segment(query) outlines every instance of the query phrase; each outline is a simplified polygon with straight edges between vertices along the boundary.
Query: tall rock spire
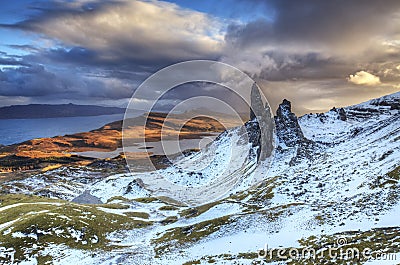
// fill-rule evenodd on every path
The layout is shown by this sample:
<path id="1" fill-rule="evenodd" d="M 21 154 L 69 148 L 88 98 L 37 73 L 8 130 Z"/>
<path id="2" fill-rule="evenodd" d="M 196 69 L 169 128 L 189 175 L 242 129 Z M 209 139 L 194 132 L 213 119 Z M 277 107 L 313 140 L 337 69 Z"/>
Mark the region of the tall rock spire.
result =
<path id="1" fill-rule="evenodd" d="M 298 122 L 296 115 L 292 112 L 291 107 L 291 102 L 285 99 L 279 106 L 276 113 L 275 121 L 277 132 L 278 139 L 288 147 L 293 147 L 304 141 L 305 138 L 301 129 Z"/>
<path id="2" fill-rule="evenodd" d="M 296 154 L 291 160 L 289 164 L 293 165 L 302 160 L 306 158 L 307 159 L 312 160 L 315 147 L 315 143 L 305 137 L 299 124 L 298 119 L 291 109 L 291 104 L 289 100 L 284 99 L 277 109 L 277 114 L 275 117 L 276 131 L 279 143 L 279 147 L 285 149 L 285 146 L 290 148 L 292 147 L 296 147 Z"/>
<path id="3" fill-rule="evenodd" d="M 275 128 L 274 119 L 272 118 L 271 111 L 268 104 L 264 105 L 258 86 L 254 83 L 251 90 L 251 100 L 250 117 L 250 121 L 246 125 L 249 137 L 249 141 L 251 142 L 253 146 L 259 146 L 257 153 L 258 161 L 262 161 L 271 156 L 274 149 L 274 132 Z"/>

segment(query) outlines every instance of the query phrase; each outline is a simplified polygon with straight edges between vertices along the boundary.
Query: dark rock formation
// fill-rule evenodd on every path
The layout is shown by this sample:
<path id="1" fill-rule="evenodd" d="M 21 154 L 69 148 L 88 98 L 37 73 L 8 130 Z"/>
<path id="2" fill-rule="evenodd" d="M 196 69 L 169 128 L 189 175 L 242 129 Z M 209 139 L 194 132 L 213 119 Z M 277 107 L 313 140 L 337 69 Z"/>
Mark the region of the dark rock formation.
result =
<path id="1" fill-rule="evenodd" d="M 350 108 L 348 108 L 346 112 L 348 118 L 358 118 L 365 119 L 373 117 L 371 116 L 376 116 L 380 114 L 381 113 L 380 110 L 371 108 L 352 107 Z"/>
<path id="2" fill-rule="evenodd" d="M 391 110 L 400 110 L 400 98 L 395 96 L 390 95 L 388 96 L 384 96 L 384 97 L 372 100 L 370 104 L 374 106 L 383 106 L 390 107 Z"/>
<path id="3" fill-rule="evenodd" d="M 282 103 L 279 106 L 276 113 L 277 114 L 275 118 L 276 130 L 279 141 L 289 147 L 293 147 L 299 144 L 305 140 L 303 133 L 299 125 L 298 120 L 295 114 L 291 110 L 291 104 L 289 100 L 284 99 Z"/>
<path id="4" fill-rule="evenodd" d="M 103 203 L 99 198 L 92 195 L 91 195 L 89 190 L 85 190 L 84 193 L 78 196 L 71 201 L 77 203 L 82 204 L 103 204 Z"/>
<path id="5" fill-rule="evenodd" d="M 339 117 L 340 120 L 345 121 L 347 120 L 347 116 L 345 111 L 344 108 L 340 108 L 338 111 Z"/>
<path id="6" fill-rule="evenodd" d="M 254 120 L 255 118 L 259 118 L 263 115 L 265 111 L 264 108 L 264 104 L 262 100 L 261 95 L 258 89 L 256 84 L 254 83 L 251 90 L 250 100 L 251 100 L 250 116 L 250 120 Z"/>
<path id="7" fill-rule="evenodd" d="M 13 154 L 11 155 L 7 155 L 0 158 L 0 172 L 13 172 L 31 170 L 36 170 L 44 168 L 50 165 L 55 164 L 69 165 L 83 160 L 88 161 L 95 160 L 92 158 L 83 158 L 78 156 L 62 157 L 37 158 L 32 158 L 20 156 Z"/>
<path id="8" fill-rule="evenodd" d="M 268 104 L 264 105 L 260 92 L 255 82 L 252 87 L 251 94 L 251 102 L 250 117 L 250 121 L 245 124 L 249 140 L 253 147 L 255 147 L 257 151 L 256 156 L 257 154 L 258 161 L 262 161 L 271 156 L 273 152 L 274 148 L 274 137 L 273 139 L 275 125 Z"/>
<path id="9" fill-rule="evenodd" d="M 361 104 L 353 106 L 347 107 L 346 110 L 347 118 L 352 119 L 366 119 L 383 114 L 390 114 L 394 110 L 400 110 L 400 93 L 396 93 L 390 95 L 384 96 L 380 98 L 374 99 L 368 102 Z"/>
<path id="10" fill-rule="evenodd" d="M 88 167 L 105 170 L 109 170 L 113 172 L 128 172 L 128 170 L 124 156 L 120 154 L 120 155 L 117 156 L 113 158 L 101 159 L 97 159 L 91 163 L 86 166 Z"/>
<path id="11" fill-rule="evenodd" d="M 312 155 L 316 146 L 314 142 L 306 138 L 305 137 L 298 122 L 298 119 L 291 109 L 291 104 L 289 100 L 284 99 L 277 109 L 277 114 L 275 117 L 276 131 L 279 142 L 279 146 L 278 149 L 280 149 L 288 147 L 292 148 L 296 148 L 296 154 L 289 163 L 292 165 L 303 159 L 312 159 Z"/>
<path id="12" fill-rule="evenodd" d="M 343 121 L 346 121 L 347 120 L 347 116 L 345 111 L 344 108 L 340 108 L 338 109 L 335 107 L 333 107 L 330 111 L 336 112 L 338 114 L 337 118 Z"/>

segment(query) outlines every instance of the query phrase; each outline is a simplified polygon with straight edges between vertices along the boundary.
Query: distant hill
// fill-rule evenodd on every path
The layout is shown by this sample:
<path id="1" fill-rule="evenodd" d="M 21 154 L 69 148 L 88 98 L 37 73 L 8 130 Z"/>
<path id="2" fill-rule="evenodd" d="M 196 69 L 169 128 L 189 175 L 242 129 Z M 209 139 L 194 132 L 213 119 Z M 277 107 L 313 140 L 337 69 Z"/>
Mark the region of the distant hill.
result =
<path id="1" fill-rule="evenodd" d="M 76 105 L 71 103 L 69 104 L 60 104 L 56 105 L 42 104 L 16 105 L 9 106 L 0 108 L 0 119 L 26 119 L 45 118 L 68 117 L 91 116 L 105 115 L 120 114 L 125 112 L 125 108 L 111 107 L 106 107 L 91 105 Z"/>

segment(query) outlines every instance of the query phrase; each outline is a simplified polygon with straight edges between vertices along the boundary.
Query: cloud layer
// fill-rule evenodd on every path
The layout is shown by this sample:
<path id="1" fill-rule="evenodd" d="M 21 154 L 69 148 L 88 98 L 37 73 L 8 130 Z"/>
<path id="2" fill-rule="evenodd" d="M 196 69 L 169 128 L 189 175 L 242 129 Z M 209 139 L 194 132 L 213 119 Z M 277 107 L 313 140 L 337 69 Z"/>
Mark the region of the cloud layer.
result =
<path id="1" fill-rule="evenodd" d="M 294 1 L 284 0 L 254 1 L 232 0 L 226 10 L 228 19 L 180 7 L 174 3 L 159 1 L 52 1 L 46 5 L 33 6 L 36 12 L 20 22 L 0 26 L 9 30 L 21 31 L 31 34 L 31 43 L 10 46 L 25 52 L 20 55 L 0 54 L 0 105 L 14 102 L 61 101 L 86 101 L 90 103 L 122 104 L 127 101 L 134 89 L 147 77 L 162 67 L 185 60 L 198 59 L 215 59 L 234 65 L 256 79 L 267 93 L 274 106 L 285 97 L 296 101 L 297 111 L 301 113 L 354 103 L 398 90 L 400 82 L 400 2 L 389 0 L 383 4 L 379 2 L 351 1 Z M 199 86 L 192 86 L 173 95 L 179 100 L 197 93 L 189 90 L 207 90 Z M 243 11 L 244 6 L 252 19 L 245 21 L 235 18 L 235 14 Z"/>
<path id="2" fill-rule="evenodd" d="M 223 25 L 216 19 L 206 14 L 190 10 L 183 9 L 174 4 L 158 1 L 147 2 L 143 1 L 112 1 L 95 3 L 75 2 L 55 5 L 43 10 L 38 16 L 28 19 L 14 25 L 14 27 L 43 34 L 49 39 L 59 41 L 64 45 L 79 49 L 83 52 L 90 51 L 95 54 L 98 61 L 110 62 L 131 60 L 137 63 L 142 62 L 146 64 L 150 62 L 177 61 L 196 58 L 215 57 L 221 53 L 222 29 Z M 72 49 L 72 53 L 80 51 Z"/>

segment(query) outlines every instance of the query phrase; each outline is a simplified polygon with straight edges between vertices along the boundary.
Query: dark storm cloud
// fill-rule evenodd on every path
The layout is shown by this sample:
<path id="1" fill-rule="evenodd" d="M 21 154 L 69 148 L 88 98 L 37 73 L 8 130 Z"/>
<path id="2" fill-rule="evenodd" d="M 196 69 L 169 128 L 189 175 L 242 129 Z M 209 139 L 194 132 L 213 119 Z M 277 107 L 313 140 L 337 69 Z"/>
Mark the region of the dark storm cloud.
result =
<path id="1" fill-rule="evenodd" d="M 400 83 L 400 45 L 398 41 L 400 32 L 400 1 L 384 1 L 303 1 L 275 0 L 257 1 L 231 0 L 229 5 L 232 20 L 219 19 L 206 14 L 181 8 L 177 5 L 160 1 L 122 1 L 78 1 L 52 2 L 38 7 L 32 5 L 32 12 L 24 21 L 2 27 L 36 34 L 42 42 L 34 45 L 14 45 L 9 47 L 30 53 L 22 56 L 10 57 L 3 53 L 0 57 L 0 64 L 8 67 L 0 72 L 0 96 L 17 97 L 39 97 L 55 99 L 106 99 L 117 100 L 129 98 L 136 87 L 151 74 L 170 64 L 191 59 L 217 59 L 237 67 L 260 81 L 269 92 L 275 91 L 271 98 L 277 102 L 285 97 L 296 95 L 299 112 L 330 107 L 341 102 L 356 102 L 369 96 L 387 93 Z M 171 93 L 167 100 L 184 99 L 191 95 L 203 95 L 209 88 L 198 86 L 187 86 Z M 369 75 L 379 77 L 381 82 L 378 87 L 363 87 L 364 82 L 350 82 L 350 74 L 358 78 Z M 246 22 L 235 20 L 235 14 L 245 12 L 255 19 Z M 218 96 L 223 92 L 215 90 Z"/>
<path id="2" fill-rule="evenodd" d="M 147 77 L 158 70 L 171 64 L 190 59 L 217 59 L 220 54 L 223 37 L 218 35 L 221 26 L 217 20 L 205 14 L 189 10 L 184 10 L 173 4 L 162 2 L 125 1 L 89 2 L 71 1 L 50 3 L 39 7 L 32 7 L 35 14 L 20 22 L 10 25 L 1 25 L 2 27 L 40 34 L 41 38 L 45 40 L 45 45 L 36 47 L 27 55 L 23 56 L 23 61 L 38 65 L 46 65 L 46 70 L 53 75 L 48 83 L 21 86 L 18 82 L 22 82 L 21 69 L 8 69 L 7 76 L 19 75 L 19 80 L 10 78 L 6 86 L 4 83 L 0 95 L 10 95 L 31 96 L 35 94 L 42 96 L 44 90 L 48 96 L 70 98 L 96 96 L 108 97 L 112 99 L 129 98 L 135 88 Z M 26 51 L 30 46 L 15 46 L 14 48 Z M 44 75 L 43 71 L 38 76 L 38 80 Z M 70 81 L 71 76 L 74 82 Z"/>
<path id="3" fill-rule="evenodd" d="M 12 48 L 31 52 L 18 60 L 8 59 L 5 63 L 27 67 L 6 69 L 1 73 L 5 77 L 1 85 L 0 96 L 12 96 L 41 97 L 69 99 L 97 97 L 98 98 L 121 99 L 130 97 L 134 89 L 147 77 L 158 70 L 173 63 L 190 59 L 217 59 L 220 52 L 219 27 L 218 21 L 205 14 L 180 8 L 173 4 L 162 2 L 123 1 L 91 2 L 70 1 L 72 2 L 53 2 L 39 7 L 31 6 L 35 13 L 23 21 L 9 25 L 1 25 L 1 27 L 40 34 L 45 44 L 32 47 L 28 45 L 14 45 Z"/>
<path id="4" fill-rule="evenodd" d="M 359 67 L 368 67 L 370 63 L 378 61 L 390 61 L 394 63 L 399 62 L 399 46 L 395 44 L 388 45 L 388 40 L 397 39 L 400 28 L 399 14 L 400 10 L 400 1 L 313 1 L 309 0 L 301 1 L 282 0 L 284 1 L 247 1 L 249 5 L 253 4 L 255 8 L 263 7 L 266 11 L 274 14 L 271 20 L 263 18 L 243 24 L 236 23 L 229 25 L 225 37 L 226 42 L 232 46 L 233 54 L 239 50 L 267 55 L 274 67 L 266 67 L 261 76 L 271 80 L 283 80 L 295 78 L 335 78 L 344 77 L 353 71 L 363 70 Z M 241 61 L 246 60 L 240 57 Z"/>
<path id="5" fill-rule="evenodd" d="M 336 78 L 344 78 L 355 66 L 340 59 L 329 56 L 324 56 L 324 54 L 312 52 L 306 53 L 291 53 L 293 54 L 274 52 L 268 52 L 266 53 L 274 62 L 276 67 L 272 69 L 263 69 L 257 77 L 271 81 L 294 80 L 300 80 L 304 79 L 311 80 L 320 80 Z"/>
<path id="6" fill-rule="evenodd" d="M 63 72 L 51 71 L 40 65 L 32 65 L 32 66 L 13 68 L 7 68 L 0 71 L 0 96 L 45 97 L 49 99 L 65 98 L 70 99 L 80 99 L 84 97 L 106 99 L 117 99 L 126 98 L 131 95 L 132 88 L 129 83 L 125 83 L 121 80 L 109 78 L 93 78 L 80 75 L 75 76 L 73 72 Z"/>
<path id="7" fill-rule="evenodd" d="M 46 71 L 44 67 L 39 65 L 34 65 L 36 66 L 26 67 L 12 68 L 6 69 L 0 72 L 0 94 L 3 96 L 29 96 L 33 97 L 46 95 L 50 93 L 59 93 L 63 90 L 67 89 L 68 85 L 67 83 L 60 82 L 54 74 Z"/>
<path id="8" fill-rule="evenodd" d="M 115 100 L 126 99 L 131 97 L 134 90 L 138 85 L 155 71 L 155 69 L 139 66 L 125 62 L 96 63 L 97 59 L 97 54 L 82 48 L 77 47 L 72 49 L 66 49 L 62 48 L 47 50 L 41 50 L 24 56 L 6 57 L 0 57 L 0 64 L 5 66 L 0 72 L 0 96 L 13 97 L 46 98 L 49 100 L 66 99 L 73 100 L 81 100 L 85 99 L 89 101 L 94 99 Z"/>
<path id="9" fill-rule="evenodd" d="M 261 17 L 246 23 L 235 22 L 228 26 L 225 37 L 227 54 L 222 58 L 227 62 L 237 66 L 258 79 L 275 105 L 283 98 L 289 98 L 296 101 L 298 113 L 304 113 L 310 110 L 326 110 L 334 105 L 341 106 L 345 103 L 353 104 L 367 99 L 394 92 L 400 88 L 400 45 L 398 41 L 400 34 L 400 1 L 313 1 L 309 0 L 301 1 L 279 0 L 255 1 L 241 1 L 258 10 L 262 9 L 271 16 L 265 18 Z"/>
<path id="10" fill-rule="evenodd" d="M 393 17 L 400 10 L 400 2 L 395 0 L 389 0 L 384 2 L 378 1 L 360 1 L 362 0 L 348 1 L 341 0 L 335 1 L 329 1 L 307 0 L 303 1 L 281 0 L 275 1 L 248 1 L 249 5 L 254 4 L 258 8 L 264 4 L 264 8 L 270 12 L 273 10 L 274 16 L 272 20 L 260 19 L 248 23 L 244 25 L 233 24 L 228 27 L 228 31 L 226 39 L 239 45 L 276 44 L 287 45 L 294 44 L 299 45 L 303 44 L 312 45 L 326 45 L 330 47 L 338 45 L 342 48 L 341 44 L 360 45 L 364 41 L 381 34 L 386 34 L 386 29 L 395 31 L 397 27 L 392 28 L 393 24 Z"/>
<path id="11" fill-rule="evenodd" d="M 125 72 L 129 72 L 131 79 L 133 74 L 137 75 L 140 81 L 141 80 L 140 76 L 145 75 L 147 76 L 152 73 L 161 68 L 176 62 L 176 60 L 161 60 L 157 61 L 152 59 L 146 60 L 131 58 L 124 56 L 118 57 L 105 55 L 108 53 L 112 54 L 113 52 L 106 52 L 100 51 L 86 47 L 80 47 L 76 46 L 71 48 L 63 47 L 40 50 L 25 57 L 25 60 L 40 63 L 56 64 L 69 66 L 73 65 L 85 68 L 98 69 L 96 70 L 102 69 L 107 70 L 108 73 L 114 73 L 117 75 L 121 75 Z"/>
<path id="12" fill-rule="evenodd" d="M 18 50 L 20 50 L 28 52 L 37 52 L 39 49 L 36 47 L 32 45 L 26 45 L 28 44 L 22 45 L 10 44 L 12 45 L 7 45 L 7 47 Z"/>
<path id="13" fill-rule="evenodd" d="M 16 58 L 10 57 L 4 57 L 0 56 L 0 66 L 29 66 L 30 64 L 26 62 L 20 60 Z"/>
<path id="14" fill-rule="evenodd" d="M 364 1 L 360 0 L 350 1 L 343 0 L 335 1 L 319 1 L 315 0 L 297 1 L 274 1 L 274 5 L 276 9 L 276 16 L 274 24 L 274 30 L 277 40 L 282 41 L 301 40 L 307 43 L 311 42 L 322 43 L 327 45 L 347 43 L 346 44 L 358 45 L 374 36 L 382 34 L 382 30 L 390 26 L 394 14 L 399 11 L 400 6 L 400 2 L 395 0 L 389 0 L 384 2 L 378 1 Z"/>

